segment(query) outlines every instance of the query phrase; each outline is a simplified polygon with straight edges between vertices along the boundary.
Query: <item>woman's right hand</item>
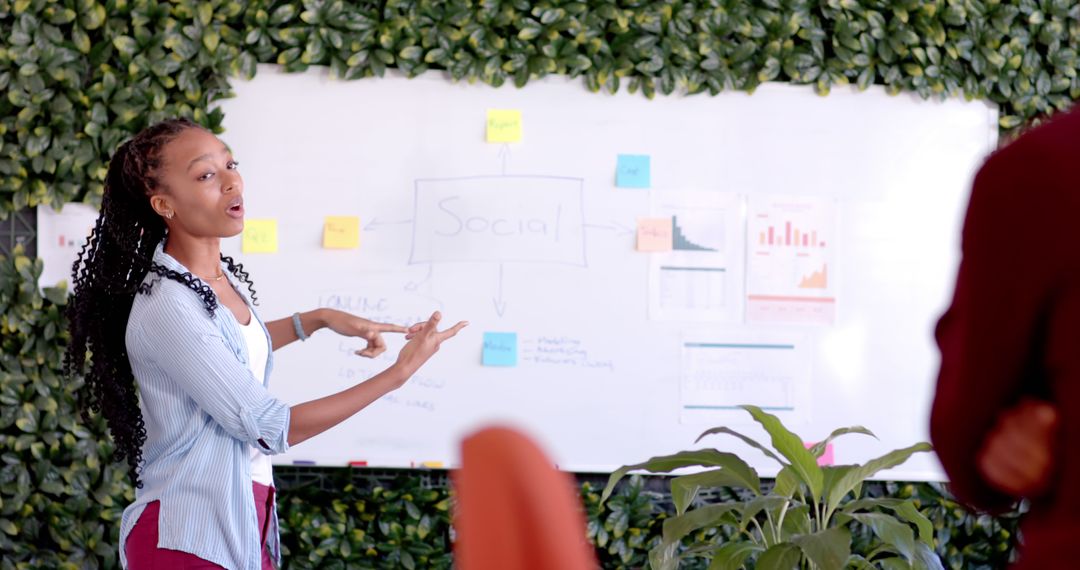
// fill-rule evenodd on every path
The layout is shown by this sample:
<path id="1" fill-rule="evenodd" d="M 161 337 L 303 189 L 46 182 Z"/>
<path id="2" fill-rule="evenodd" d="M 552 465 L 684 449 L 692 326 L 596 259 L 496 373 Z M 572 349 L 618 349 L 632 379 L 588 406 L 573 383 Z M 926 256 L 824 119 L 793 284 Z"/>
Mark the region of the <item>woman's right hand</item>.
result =
<path id="1" fill-rule="evenodd" d="M 406 337 L 408 341 L 399 354 L 395 366 L 400 373 L 402 385 L 428 360 L 438 351 L 442 342 L 454 336 L 469 323 L 465 321 L 459 322 L 452 327 L 444 331 L 438 331 L 437 327 L 442 315 L 437 311 L 432 314 L 428 321 L 411 326 Z"/>

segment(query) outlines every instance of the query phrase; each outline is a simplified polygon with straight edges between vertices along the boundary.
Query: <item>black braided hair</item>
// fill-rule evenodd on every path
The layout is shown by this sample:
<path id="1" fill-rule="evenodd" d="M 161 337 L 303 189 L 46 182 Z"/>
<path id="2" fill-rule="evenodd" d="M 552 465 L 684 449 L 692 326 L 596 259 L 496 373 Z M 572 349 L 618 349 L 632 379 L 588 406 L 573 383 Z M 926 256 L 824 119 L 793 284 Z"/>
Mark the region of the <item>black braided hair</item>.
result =
<path id="1" fill-rule="evenodd" d="M 221 260 L 226 263 L 229 271 L 240 281 L 246 284 L 251 296 L 252 303 L 257 305 L 257 295 L 252 282 L 249 277 L 249 273 L 243 269 L 243 264 L 234 262 L 233 257 L 221 255 Z"/>
<path id="2" fill-rule="evenodd" d="M 138 400 L 137 387 L 126 352 L 125 330 L 136 293 L 149 294 L 154 281 L 142 284 L 148 272 L 185 284 L 200 297 L 208 314 L 212 317 L 219 304 L 211 287 L 190 273 L 171 270 L 153 262 L 153 252 L 168 232 L 163 219 L 151 207 L 149 198 L 161 189 L 159 177 L 164 147 L 187 129 L 202 127 L 185 118 L 166 120 L 145 129 L 119 147 L 109 164 L 100 214 L 73 267 L 73 295 L 67 307 L 70 339 L 64 361 L 65 376 L 83 376 L 85 380 L 76 393 L 83 419 L 89 421 L 93 412 L 103 414 L 116 448 L 116 461 L 127 460 L 135 486 L 141 487 L 138 473 L 146 431 Z M 247 286 L 254 300 L 255 292 L 247 272 L 230 258 L 222 256 L 232 274 Z"/>

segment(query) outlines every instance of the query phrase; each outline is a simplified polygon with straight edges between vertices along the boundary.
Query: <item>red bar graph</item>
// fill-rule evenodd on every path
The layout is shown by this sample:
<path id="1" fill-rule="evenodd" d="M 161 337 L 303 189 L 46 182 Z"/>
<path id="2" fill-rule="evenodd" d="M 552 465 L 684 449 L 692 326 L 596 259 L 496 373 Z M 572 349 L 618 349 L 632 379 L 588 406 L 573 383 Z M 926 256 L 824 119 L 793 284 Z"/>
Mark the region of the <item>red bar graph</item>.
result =
<path id="1" fill-rule="evenodd" d="M 826 241 L 819 241 L 816 230 L 807 230 L 797 227 L 790 221 L 785 221 L 782 227 L 778 225 L 770 225 L 760 235 L 759 244 L 764 245 L 778 247 L 813 248 L 826 248 Z"/>

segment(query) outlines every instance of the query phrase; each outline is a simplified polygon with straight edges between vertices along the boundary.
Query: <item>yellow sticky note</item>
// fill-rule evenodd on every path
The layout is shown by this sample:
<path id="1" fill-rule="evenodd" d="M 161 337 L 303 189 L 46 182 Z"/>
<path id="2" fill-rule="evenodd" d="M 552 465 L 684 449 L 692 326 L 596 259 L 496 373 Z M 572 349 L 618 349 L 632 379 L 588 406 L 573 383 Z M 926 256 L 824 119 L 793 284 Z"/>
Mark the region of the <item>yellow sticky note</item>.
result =
<path id="1" fill-rule="evenodd" d="M 489 109 L 487 112 L 487 122 L 486 139 L 488 143 L 502 143 L 519 142 L 522 137 L 522 115 L 520 110 L 511 110 Z"/>
<path id="2" fill-rule="evenodd" d="M 277 231 L 277 223 L 276 219 L 249 219 L 245 221 L 242 242 L 242 251 L 245 253 L 276 253 L 278 248 Z"/>
<path id="3" fill-rule="evenodd" d="M 637 251 L 650 252 L 671 251 L 673 244 L 673 221 L 671 217 L 665 218 L 643 218 L 638 220 L 637 233 Z"/>
<path id="4" fill-rule="evenodd" d="M 359 218 L 355 216 L 327 216 L 325 219 L 323 239 L 323 247 L 330 249 L 354 249 L 359 247 L 360 233 Z"/>

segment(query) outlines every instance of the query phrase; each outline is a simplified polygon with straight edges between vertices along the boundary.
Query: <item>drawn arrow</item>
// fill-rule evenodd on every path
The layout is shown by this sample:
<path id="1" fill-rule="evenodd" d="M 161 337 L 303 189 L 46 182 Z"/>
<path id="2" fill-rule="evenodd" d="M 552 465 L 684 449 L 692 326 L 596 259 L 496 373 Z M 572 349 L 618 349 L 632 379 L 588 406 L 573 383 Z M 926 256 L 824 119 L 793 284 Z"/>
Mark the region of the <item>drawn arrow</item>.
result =
<path id="1" fill-rule="evenodd" d="M 373 217 L 371 221 L 362 227 L 366 231 L 370 231 L 382 226 L 393 225 L 400 225 L 412 223 L 412 219 L 396 221 L 380 221 L 377 217 Z"/>
<path id="2" fill-rule="evenodd" d="M 588 229 L 595 229 L 607 231 L 612 231 L 616 232 L 616 235 L 629 235 L 635 233 L 635 230 L 617 221 L 612 221 L 610 225 L 584 224 L 584 227 Z"/>
<path id="3" fill-rule="evenodd" d="M 499 263 L 499 269 L 498 288 L 497 297 L 493 298 L 494 307 L 496 312 L 499 317 L 502 317 L 506 309 L 506 303 L 503 299 L 503 265 Z"/>
<path id="4" fill-rule="evenodd" d="M 428 264 L 427 274 L 419 281 L 411 281 L 404 286 L 405 290 L 412 292 L 417 290 L 419 286 L 425 283 L 431 279 L 433 271 L 433 264 Z"/>
<path id="5" fill-rule="evenodd" d="M 511 152 L 509 144 L 502 144 L 498 152 L 498 157 L 500 161 L 501 165 L 501 175 L 506 175 L 507 171 L 507 167 Z"/>

